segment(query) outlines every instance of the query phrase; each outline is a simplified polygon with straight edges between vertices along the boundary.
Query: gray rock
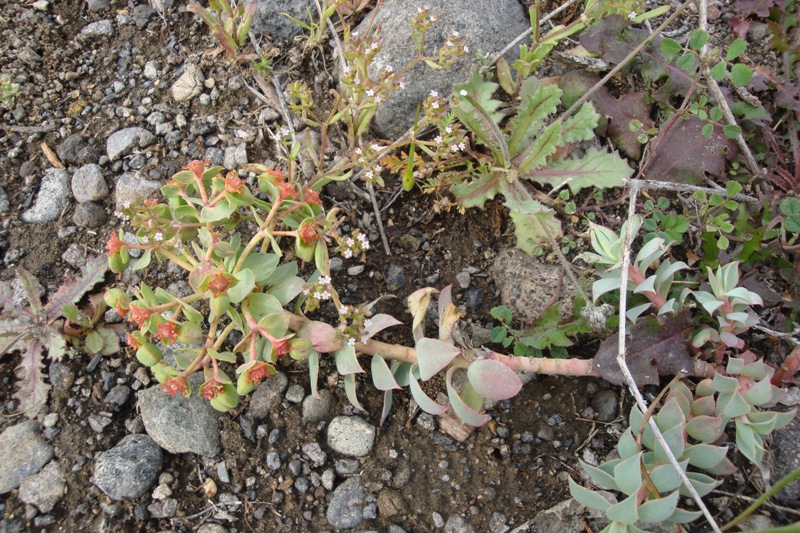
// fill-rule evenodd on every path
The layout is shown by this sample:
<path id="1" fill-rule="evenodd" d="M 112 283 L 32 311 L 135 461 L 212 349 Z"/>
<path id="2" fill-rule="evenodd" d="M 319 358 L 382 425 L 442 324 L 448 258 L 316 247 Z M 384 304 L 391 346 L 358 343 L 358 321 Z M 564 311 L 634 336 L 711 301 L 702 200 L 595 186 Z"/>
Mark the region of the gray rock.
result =
<path id="1" fill-rule="evenodd" d="M 406 279 L 405 270 L 401 267 L 393 264 L 389 266 L 386 276 L 386 284 L 387 288 L 390 292 L 394 292 L 400 289 L 405 285 Z"/>
<path id="2" fill-rule="evenodd" d="M 110 9 L 110 4 L 109 0 L 87 0 L 87 6 L 90 12 L 98 12 Z"/>
<path id="3" fill-rule="evenodd" d="M 113 24 L 110 19 L 106 19 L 91 23 L 84 27 L 79 34 L 79 38 L 90 39 L 100 37 L 105 37 L 110 36 L 114 33 Z"/>
<path id="4" fill-rule="evenodd" d="M 178 103 L 186 102 L 194 98 L 202 92 L 204 78 L 201 69 L 193 63 L 189 63 L 185 66 L 183 74 L 176 81 L 171 88 L 173 99 Z"/>
<path id="5" fill-rule="evenodd" d="M 282 463 L 280 456 L 277 452 L 272 451 L 267 453 L 266 458 L 266 464 L 269 469 L 274 471 L 279 469 L 281 467 Z"/>
<path id="6" fill-rule="evenodd" d="M 43 177 L 33 206 L 21 215 L 22 220 L 27 223 L 45 223 L 57 220 L 70 201 L 70 192 L 69 177 L 66 171 L 61 169 L 51 168 L 46 171 Z"/>
<path id="7" fill-rule="evenodd" d="M 61 258 L 66 262 L 72 266 L 79 269 L 86 264 L 86 257 L 83 248 L 76 243 L 71 243 L 68 247 L 66 251 L 62 254 Z"/>
<path id="8" fill-rule="evenodd" d="M 244 143 L 234 146 L 230 146 L 225 149 L 223 160 L 223 166 L 230 170 L 235 170 L 247 163 L 247 156 L 246 145 Z"/>
<path id="9" fill-rule="evenodd" d="M 57 389 L 66 390 L 71 387 L 75 379 L 74 372 L 64 363 L 58 361 L 54 361 L 50 364 L 48 373 L 52 386 Z"/>
<path id="10" fill-rule="evenodd" d="M 505 514 L 497 512 L 494 512 L 491 516 L 489 523 L 489 528 L 491 533 L 505 533 L 511 529 L 507 524 L 507 518 Z"/>
<path id="11" fill-rule="evenodd" d="M 435 527 L 439 529 L 444 527 L 445 522 L 443 517 L 442 517 L 440 513 L 436 512 L 432 512 L 432 519 Z"/>
<path id="12" fill-rule="evenodd" d="M 213 456 L 220 452 L 220 433 L 218 413 L 211 407 L 208 401 L 203 399 L 197 390 L 203 377 L 198 376 L 194 379 L 190 379 L 190 384 L 194 390 L 189 398 L 179 394 L 174 397 L 166 393 L 158 386 L 139 392 L 139 408 L 146 431 L 161 447 L 171 453 L 195 453 L 206 456 Z"/>
<path id="13" fill-rule="evenodd" d="M 285 396 L 288 401 L 296 404 L 302 402 L 305 395 L 305 391 L 302 385 L 296 384 L 292 384 L 288 389 Z"/>
<path id="14" fill-rule="evenodd" d="M 105 398 L 105 402 L 114 406 L 121 406 L 126 403 L 129 397 L 131 390 L 128 386 L 124 385 L 117 385 L 111 389 Z"/>
<path id="15" fill-rule="evenodd" d="M 394 95 L 378 109 L 373 122 L 373 128 L 379 136 L 394 139 L 405 133 L 413 125 L 416 106 L 434 90 L 445 96 L 450 93 L 454 85 L 467 80 L 472 71 L 477 65 L 474 59 L 478 51 L 491 54 L 501 50 L 526 29 L 530 30 L 527 14 L 517 0 L 477 0 L 470 2 L 454 2 L 446 0 L 388 0 L 381 5 L 375 17 L 368 15 L 354 33 L 363 34 L 368 24 L 381 27 L 380 37 L 384 45 L 371 64 L 370 75 L 374 76 L 388 64 L 398 71 L 409 63 L 417 53 L 413 43 L 409 21 L 424 4 L 439 14 L 439 19 L 430 28 L 426 36 L 426 53 L 434 56 L 449 36 L 456 30 L 464 39 L 469 49 L 449 70 L 435 70 L 420 64 L 406 74 L 405 88 Z M 510 63 L 517 57 L 519 47 L 513 47 L 506 57 Z"/>
<path id="16" fill-rule="evenodd" d="M 150 0 L 150 4 L 153 9 L 162 14 L 164 14 L 168 10 L 172 8 L 174 1 L 172 0 Z"/>
<path id="17" fill-rule="evenodd" d="M 288 385 L 288 377 L 283 372 L 278 372 L 260 384 L 253 393 L 249 404 L 248 413 L 255 419 L 262 419 L 267 418 L 271 409 L 276 403 L 280 401 L 281 396 Z"/>
<path id="18" fill-rule="evenodd" d="M 773 481 L 777 481 L 800 467 L 800 418 L 795 417 L 793 421 L 783 428 L 776 430 L 773 434 L 771 447 L 774 452 L 775 460 L 775 465 L 772 477 Z M 787 505 L 800 505 L 800 480 L 796 480 L 777 493 L 775 498 Z"/>
<path id="19" fill-rule="evenodd" d="M 609 389 L 599 391 L 592 397 L 591 406 L 598 415 L 598 420 L 605 422 L 609 422 L 615 419 L 619 413 L 618 404 L 618 397 L 616 392 Z"/>
<path id="20" fill-rule="evenodd" d="M 302 406 L 302 418 L 305 423 L 310 424 L 314 424 L 328 419 L 332 412 L 334 399 L 332 393 L 326 389 L 319 390 L 319 398 L 316 398 L 312 395 L 307 396 L 304 400 Z"/>
<path id="21" fill-rule="evenodd" d="M 177 500 L 173 498 L 169 498 L 164 500 L 155 502 L 147 507 L 148 510 L 152 518 L 170 518 L 174 517 L 177 511 Z"/>
<path id="22" fill-rule="evenodd" d="M 338 486 L 334 491 L 326 512 L 326 517 L 329 524 L 333 527 L 339 529 L 344 529 L 353 528 L 359 525 L 363 519 L 363 510 L 365 499 L 365 490 L 360 476 L 356 476 L 348 479 Z"/>
<path id="23" fill-rule="evenodd" d="M 97 162 L 99 156 L 94 147 L 88 144 L 86 140 L 79 134 L 72 134 L 65 138 L 56 149 L 56 152 L 61 161 L 69 165 L 75 164 L 80 165 Z"/>
<path id="24" fill-rule="evenodd" d="M 152 80 L 158 77 L 158 62 L 151 60 L 146 63 L 143 70 L 143 74 L 146 79 Z"/>
<path id="25" fill-rule="evenodd" d="M 74 197 L 79 202 L 99 201 L 105 199 L 109 194 L 109 189 L 100 166 L 96 164 L 89 164 L 81 167 L 75 172 L 72 178 L 71 186 Z"/>
<path id="26" fill-rule="evenodd" d="M 528 255 L 516 248 L 502 250 L 495 259 L 490 270 L 494 280 L 501 293 L 501 302 L 512 310 L 514 317 L 523 322 L 529 322 L 538 317 L 558 289 L 561 269 L 560 265 L 550 265 Z M 574 287 L 565 279 L 560 294 L 562 317 L 568 318 L 571 313 L 574 296 Z"/>
<path id="27" fill-rule="evenodd" d="M 153 439 L 146 435 L 136 434 L 126 436 L 115 446 L 107 451 L 97 454 L 92 482 L 108 496 L 116 500 L 137 498 L 146 493 L 156 480 L 162 467 L 162 451 Z"/>
<path id="28" fill-rule="evenodd" d="M 206 523 L 197 528 L 197 533 L 228 533 L 229 530 L 223 526 L 219 524 L 213 523 Z"/>
<path id="29" fill-rule="evenodd" d="M 46 513 L 50 512 L 56 504 L 63 497 L 66 486 L 62 477 L 62 470 L 58 461 L 50 461 L 38 474 L 28 477 L 21 483 L 19 491 L 19 496 L 22 501 L 28 504 L 35 505 L 41 512 Z"/>
<path id="30" fill-rule="evenodd" d="M 116 209 L 122 209 L 127 201 L 132 204 L 152 196 L 157 193 L 161 186 L 161 182 L 146 179 L 139 172 L 127 172 L 118 178 L 116 186 Z"/>
<path id="31" fill-rule="evenodd" d="M 308 459 L 312 461 L 314 467 L 319 467 L 324 465 L 327 459 L 327 454 L 322 449 L 319 443 L 313 442 L 303 444 L 301 449 Z"/>
<path id="32" fill-rule="evenodd" d="M 5 429 L 0 436 L 0 494 L 5 494 L 18 487 L 28 477 L 40 471 L 53 457 L 53 447 L 40 436 L 40 424 L 34 420 L 29 420 Z"/>
<path id="33" fill-rule="evenodd" d="M 4 189 L 0 186 L 0 213 L 4 213 L 10 211 L 10 204 L 6 193 Z"/>
<path id="34" fill-rule="evenodd" d="M 251 29 L 255 32 L 268 34 L 272 38 L 285 41 L 292 39 L 303 31 L 301 27 L 281 14 L 285 13 L 304 22 L 308 21 L 308 10 L 316 15 L 316 8 L 313 0 L 254 0 L 258 7 Z"/>
<path id="35" fill-rule="evenodd" d="M 582 531 L 586 529 L 586 518 L 593 530 L 601 530 L 609 523 L 602 512 L 584 507 L 573 499 L 569 499 L 561 502 L 546 510 L 539 512 L 534 518 L 527 522 L 531 531 L 539 533 L 561 533 L 569 531 Z M 611 502 L 612 495 L 603 491 L 597 491 Z"/>
<path id="36" fill-rule="evenodd" d="M 462 515 L 451 515 L 447 520 L 444 526 L 445 533 L 473 533 L 474 529 Z"/>
<path id="37" fill-rule="evenodd" d="M 343 455 L 355 457 L 362 457 L 368 455 L 373 448 L 376 432 L 376 428 L 357 416 L 339 416 L 332 420 L 327 429 L 327 440 L 328 444 L 334 451 Z"/>
<path id="38" fill-rule="evenodd" d="M 75 208 L 72 219 L 74 224 L 79 227 L 90 228 L 97 228 L 105 225 L 108 220 L 108 216 L 103 206 L 93 202 L 86 202 L 84 203 L 79 203 Z"/>
<path id="39" fill-rule="evenodd" d="M 140 127 L 129 127 L 115 132 L 108 137 L 106 144 L 106 149 L 108 157 L 112 161 L 116 160 L 127 152 L 135 148 L 145 148 L 151 145 L 156 141 L 156 137 L 152 133 L 145 129 Z"/>

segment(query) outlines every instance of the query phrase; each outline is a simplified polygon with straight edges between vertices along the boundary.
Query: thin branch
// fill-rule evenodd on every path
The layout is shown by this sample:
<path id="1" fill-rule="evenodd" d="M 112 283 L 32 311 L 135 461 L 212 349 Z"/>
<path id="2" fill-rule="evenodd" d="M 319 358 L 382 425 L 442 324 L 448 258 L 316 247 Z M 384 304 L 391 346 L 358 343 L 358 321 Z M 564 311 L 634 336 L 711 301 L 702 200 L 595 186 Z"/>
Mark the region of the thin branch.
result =
<path id="1" fill-rule="evenodd" d="M 376 217 L 376 221 L 379 229 L 385 252 L 388 256 L 392 255 L 386 234 L 385 233 L 381 217 L 381 213 L 377 201 L 372 183 L 367 183 L 367 189 L 369 193 L 373 209 Z"/>
<path id="2" fill-rule="evenodd" d="M 759 205 L 763 203 L 762 201 L 747 195 L 742 194 L 738 194 L 731 196 L 728 195 L 726 190 L 721 188 L 719 189 L 715 188 L 695 186 L 688 184 L 667 182 L 652 180 L 629 179 L 624 182 L 629 186 L 633 186 L 638 189 L 657 190 L 667 190 L 671 191 L 692 193 L 697 191 L 701 191 L 710 194 L 718 194 L 736 201 Z"/>
<path id="3" fill-rule="evenodd" d="M 631 245 L 634 237 L 632 221 L 636 212 L 636 198 L 638 194 L 638 188 L 635 184 L 630 188 L 629 199 L 629 205 L 626 230 L 624 238 L 623 259 L 621 270 L 620 293 L 620 320 L 618 340 L 619 348 L 616 360 L 626 380 L 629 389 L 642 413 L 646 413 L 648 409 L 647 404 L 640 392 L 625 360 L 626 354 L 627 296 L 628 274 L 630 266 Z M 656 437 L 669 459 L 670 463 L 677 473 L 706 518 L 709 524 L 716 533 L 721 533 L 721 530 L 699 494 L 693 486 L 671 450 L 652 416 L 648 422 Z"/>

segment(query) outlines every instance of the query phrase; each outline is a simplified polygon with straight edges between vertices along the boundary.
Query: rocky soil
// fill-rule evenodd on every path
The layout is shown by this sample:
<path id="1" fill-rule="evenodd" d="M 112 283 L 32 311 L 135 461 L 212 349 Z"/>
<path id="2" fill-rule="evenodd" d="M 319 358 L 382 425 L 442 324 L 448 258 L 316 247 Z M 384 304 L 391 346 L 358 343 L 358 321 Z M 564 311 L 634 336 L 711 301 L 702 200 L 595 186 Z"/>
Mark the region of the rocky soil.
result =
<path id="1" fill-rule="evenodd" d="M 15 356 L 0 360 L 0 410 L 0 531 L 164 531 L 214 533 L 256 531 L 401 531 L 492 532 L 600 530 L 596 517 L 568 500 L 567 476 L 579 477 L 577 458 L 593 463 L 606 457 L 626 424 L 629 398 L 601 380 L 534 377 L 518 398 L 495 405 L 489 425 L 470 433 L 450 419 L 433 419 L 403 395 L 396 395 L 393 414 L 378 428 L 382 397 L 365 378 L 358 383 L 365 414 L 352 409 L 330 361 L 323 364 L 322 376 L 331 376 L 318 400 L 311 396 L 307 371 L 292 365 L 260 385 L 236 416 L 218 414 L 196 395 L 188 398 L 166 396 L 126 348 L 117 355 L 90 357 L 76 350 L 46 369 L 52 389 L 46 412 L 33 421 L 17 416 L 13 392 Z M 48 295 L 102 249 L 108 234 L 121 223 L 112 213 L 125 202 L 153 194 L 178 169 L 192 159 L 205 159 L 233 170 L 250 161 L 280 165 L 269 134 L 281 127 L 280 114 L 253 95 L 240 71 L 225 60 L 206 30 L 180 0 L 39 0 L 28 4 L 5 2 L 0 13 L 0 70 L 21 87 L 10 109 L 0 111 L 0 255 L 4 280 L 21 266 L 35 275 Z M 342 207 L 350 226 L 363 228 L 374 245 L 366 263 L 334 260 L 334 281 L 345 299 L 356 304 L 390 292 L 400 298 L 382 303 L 380 310 L 405 320 L 404 298 L 417 287 L 455 285 L 455 300 L 468 314 L 460 330 L 477 345 L 488 341 L 489 309 L 503 301 L 523 316 L 534 316 L 559 288 L 559 268 L 515 252 L 504 210 L 497 204 L 470 216 L 433 211 L 431 198 L 415 193 L 398 195 L 400 184 L 390 181 L 379 197 L 392 256 L 382 253 L 375 216 L 368 202 L 347 185 L 326 190 L 325 203 Z M 262 46 L 276 46 L 279 79 L 306 78 L 321 94 L 336 82 L 330 51 L 302 56 L 291 40 L 298 30 L 277 12 L 302 16 L 311 1 L 263 1 L 255 31 Z M 466 9 L 441 1 L 445 31 L 459 30 L 475 50 L 498 51 L 526 28 L 525 10 L 515 1 L 486 0 Z M 447 91 L 454 77 L 419 75 L 399 102 L 375 119 L 381 135 L 397 135 L 410 125 L 416 101 L 432 90 Z M 132 287 L 142 280 L 177 293 L 190 289 L 174 269 L 158 264 L 144 274 L 125 272 L 117 283 Z M 713 505 L 726 517 L 742 503 L 720 494 Z M 724 488 L 729 492 L 754 491 L 741 474 Z M 779 448 L 778 466 L 797 458 L 789 445 Z M 796 443 L 800 429 L 795 421 L 779 438 Z M 386 54 L 401 54 L 402 46 L 387 42 L 399 29 L 387 33 Z M 409 15 L 386 10 L 386 28 Z M 389 335 L 390 341 L 409 341 L 408 332 Z M 447 75 L 458 76 L 470 70 L 466 62 Z M 771 518 L 778 523 L 787 516 L 774 510 Z M 402 54 L 381 59 L 402 63 Z"/>

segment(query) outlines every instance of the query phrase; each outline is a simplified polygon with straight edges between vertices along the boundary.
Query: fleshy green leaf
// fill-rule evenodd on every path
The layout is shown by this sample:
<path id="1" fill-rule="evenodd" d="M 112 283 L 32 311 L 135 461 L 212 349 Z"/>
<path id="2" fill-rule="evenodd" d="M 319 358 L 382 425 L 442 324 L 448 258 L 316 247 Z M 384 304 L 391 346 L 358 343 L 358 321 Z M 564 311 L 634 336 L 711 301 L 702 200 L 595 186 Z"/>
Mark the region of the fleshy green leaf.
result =
<path id="1" fill-rule="evenodd" d="M 679 498 L 679 492 L 676 490 L 669 495 L 655 500 L 646 501 L 640 505 L 638 511 L 640 521 L 651 523 L 660 523 L 668 519 L 673 513 L 677 505 Z"/>
<path id="2" fill-rule="evenodd" d="M 459 395 L 452 384 L 452 376 L 457 369 L 453 367 L 448 370 L 446 377 L 446 386 L 451 406 L 458 417 L 465 423 L 475 427 L 479 427 L 486 423 L 490 418 L 488 415 L 480 413 L 470 407 Z"/>
<path id="3" fill-rule="evenodd" d="M 335 363 L 339 374 L 344 375 L 359 373 L 364 372 L 358 361 L 354 347 L 347 344 L 344 347 L 334 352 Z"/>
<path id="4" fill-rule="evenodd" d="M 401 388 L 397 383 L 391 370 L 385 360 L 378 355 L 374 355 L 371 364 L 371 372 L 374 384 L 377 389 L 384 391 Z"/>
<path id="5" fill-rule="evenodd" d="M 635 493 L 642 484 L 642 479 L 640 463 L 641 459 L 641 451 L 617 464 L 614 469 L 614 479 L 616 484 L 620 491 L 627 495 Z"/>
<path id="6" fill-rule="evenodd" d="M 357 409 L 361 411 L 365 411 L 359 402 L 357 397 L 356 390 L 356 383 L 355 374 L 348 374 L 344 375 L 343 379 L 346 395 L 351 404 Z"/>
<path id="7" fill-rule="evenodd" d="M 569 483 L 570 493 L 574 499 L 584 506 L 603 512 L 610 508 L 612 504 L 599 494 L 585 488 L 578 484 L 569 476 Z"/>
<path id="8" fill-rule="evenodd" d="M 242 268 L 251 270 L 255 281 L 259 283 L 263 281 L 273 274 L 279 262 L 279 258 L 276 254 L 268 253 L 252 253 L 242 262 Z"/>
<path id="9" fill-rule="evenodd" d="M 606 515 L 611 521 L 620 522 L 624 524 L 631 525 L 635 524 L 639 518 L 637 510 L 638 506 L 637 499 L 638 497 L 636 493 L 633 493 L 624 500 L 610 507 L 606 511 Z"/>
<path id="10" fill-rule="evenodd" d="M 723 429 L 722 419 L 714 416 L 700 415 L 693 418 L 687 423 L 686 428 L 688 435 L 697 440 L 704 443 L 714 442 L 721 436 Z"/>
<path id="11" fill-rule="evenodd" d="M 439 404 L 433 400 L 423 391 L 414 375 L 413 367 L 409 374 L 409 388 L 411 391 L 414 399 L 422 410 L 433 415 L 440 415 L 447 411 L 448 407 Z"/>
<path id="12" fill-rule="evenodd" d="M 427 338 L 423 338 L 416 342 L 415 347 L 419 364 L 420 373 L 422 381 L 427 381 L 448 365 L 451 361 L 461 353 L 461 350 L 451 344 L 435 339 Z"/>
<path id="13" fill-rule="evenodd" d="M 515 372 L 499 361 L 488 359 L 480 359 L 471 363 L 467 371 L 469 380 L 477 393 L 484 398 L 492 400 L 503 400 L 516 396 L 522 387 L 522 382 Z"/>

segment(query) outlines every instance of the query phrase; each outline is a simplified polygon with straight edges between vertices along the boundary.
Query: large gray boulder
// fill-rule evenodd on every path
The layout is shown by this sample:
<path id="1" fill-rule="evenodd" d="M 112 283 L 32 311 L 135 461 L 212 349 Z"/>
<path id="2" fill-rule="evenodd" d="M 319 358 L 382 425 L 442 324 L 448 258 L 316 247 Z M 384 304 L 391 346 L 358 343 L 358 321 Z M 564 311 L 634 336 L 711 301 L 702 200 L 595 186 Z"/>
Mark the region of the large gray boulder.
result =
<path id="1" fill-rule="evenodd" d="M 409 22 L 421 7 L 428 6 L 438 18 L 426 34 L 425 53 L 434 56 L 455 31 L 464 39 L 468 50 L 450 69 L 435 70 L 423 64 L 418 65 L 406 74 L 405 87 L 390 98 L 377 112 L 373 121 L 373 130 L 381 137 L 396 139 L 407 131 L 413 125 L 417 104 L 422 101 L 433 91 L 445 96 L 450 93 L 454 85 L 466 81 L 477 64 L 476 54 L 493 54 L 500 51 L 523 32 L 530 29 L 529 18 L 517 0 L 475 0 L 468 2 L 456 2 L 448 0 L 388 0 L 379 7 L 372 27 L 380 27 L 379 37 L 383 40 L 383 47 L 370 65 L 370 75 L 374 76 L 388 64 L 399 71 L 417 55 Z M 363 34 L 373 17 L 369 14 L 356 30 L 355 34 Z M 513 47 L 505 57 L 510 62 L 518 57 L 518 47 Z"/>
<path id="2" fill-rule="evenodd" d="M 311 12 L 315 20 L 319 20 L 316 6 L 313 0 L 254 0 L 258 7 L 251 29 L 257 33 L 268 33 L 272 38 L 282 41 L 287 41 L 301 34 L 304 30 L 283 14 L 289 15 L 296 19 L 306 22 L 309 20 L 308 13 Z"/>

